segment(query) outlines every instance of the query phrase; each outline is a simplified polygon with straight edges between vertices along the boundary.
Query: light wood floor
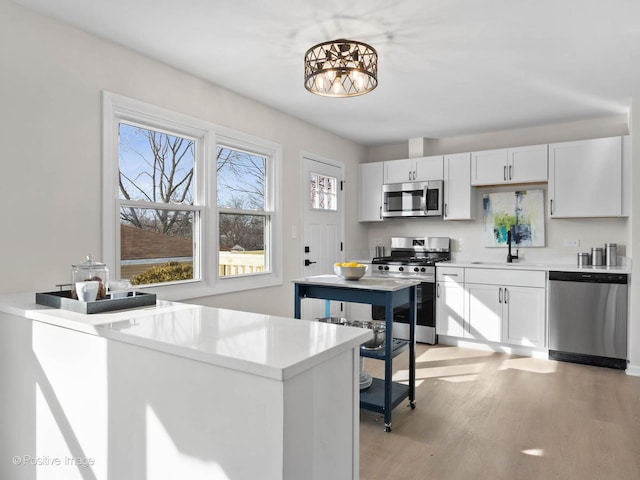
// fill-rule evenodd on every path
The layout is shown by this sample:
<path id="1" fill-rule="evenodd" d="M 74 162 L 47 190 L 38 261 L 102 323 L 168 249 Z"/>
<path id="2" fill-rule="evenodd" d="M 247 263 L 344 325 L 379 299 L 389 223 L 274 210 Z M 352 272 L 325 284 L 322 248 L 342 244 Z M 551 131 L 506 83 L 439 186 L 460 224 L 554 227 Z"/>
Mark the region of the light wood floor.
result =
<path id="1" fill-rule="evenodd" d="M 368 480 L 546 479 L 640 480 L 640 378 L 628 376 L 622 371 L 452 347 L 418 344 L 416 366 L 417 375 L 416 410 L 411 410 L 405 401 L 393 411 L 392 432 L 385 433 L 382 415 L 361 410 L 360 447 L 360 479 Z M 394 379 L 401 381 L 407 378 L 407 353 L 394 359 Z M 376 376 L 382 376 L 382 362 L 366 359 L 365 369 Z"/>

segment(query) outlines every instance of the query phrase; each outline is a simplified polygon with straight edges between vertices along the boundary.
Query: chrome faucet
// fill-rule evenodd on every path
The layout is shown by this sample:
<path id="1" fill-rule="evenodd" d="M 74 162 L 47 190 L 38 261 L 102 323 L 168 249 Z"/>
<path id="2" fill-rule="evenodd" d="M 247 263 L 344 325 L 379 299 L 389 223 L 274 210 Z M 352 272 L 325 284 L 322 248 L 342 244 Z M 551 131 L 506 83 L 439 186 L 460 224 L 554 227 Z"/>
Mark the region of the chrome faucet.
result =
<path id="1" fill-rule="evenodd" d="M 507 234 L 507 242 L 508 248 L 507 263 L 512 263 L 514 259 L 518 259 L 518 250 L 516 250 L 516 254 L 512 255 L 511 249 L 512 239 L 512 232 L 510 228 Z"/>

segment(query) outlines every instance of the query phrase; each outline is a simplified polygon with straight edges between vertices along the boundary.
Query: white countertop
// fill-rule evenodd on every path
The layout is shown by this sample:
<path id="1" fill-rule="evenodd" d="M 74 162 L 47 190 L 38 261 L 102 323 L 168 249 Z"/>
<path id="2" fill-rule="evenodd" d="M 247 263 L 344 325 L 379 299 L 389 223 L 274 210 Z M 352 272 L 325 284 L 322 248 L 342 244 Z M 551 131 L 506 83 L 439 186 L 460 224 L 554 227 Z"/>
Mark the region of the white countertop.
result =
<path id="1" fill-rule="evenodd" d="M 178 303 L 159 300 L 155 306 L 88 315 L 36 305 L 34 293 L 0 295 L 0 311 L 17 316 L 168 353 L 252 374 L 279 380 L 290 378 L 340 353 L 351 349 L 372 338 L 371 330 L 283 317 Z"/>
<path id="2" fill-rule="evenodd" d="M 526 261 L 521 262 L 515 261 L 513 263 L 488 261 L 449 261 L 445 262 L 440 262 L 436 265 L 443 266 L 448 266 L 472 268 L 509 269 L 533 270 L 552 271 L 581 272 L 625 273 L 630 274 L 630 265 L 621 265 L 612 267 L 604 266 L 590 266 L 580 267 L 576 265 L 561 263 L 528 262 Z"/>
<path id="3" fill-rule="evenodd" d="M 346 287 L 350 288 L 367 290 L 394 291 L 400 290 L 411 286 L 420 284 L 420 280 L 408 279 L 394 279 L 365 276 L 358 280 L 346 280 L 341 278 L 336 275 L 332 275 L 326 274 L 292 280 L 295 283 L 311 285 L 332 286 Z"/>

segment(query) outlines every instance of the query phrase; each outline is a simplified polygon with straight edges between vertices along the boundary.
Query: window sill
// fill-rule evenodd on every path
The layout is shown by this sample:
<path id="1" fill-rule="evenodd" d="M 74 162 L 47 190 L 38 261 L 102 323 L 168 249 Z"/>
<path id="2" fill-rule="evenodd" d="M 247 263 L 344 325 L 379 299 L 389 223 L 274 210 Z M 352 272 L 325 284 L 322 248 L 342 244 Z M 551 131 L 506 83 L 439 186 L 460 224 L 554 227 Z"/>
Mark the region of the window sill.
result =
<path id="1" fill-rule="evenodd" d="M 282 285 L 282 279 L 274 274 L 268 274 L 247 278 L 227 278 L 218 280 L 217 284 L 213 286 L 203 281 L 196 281 L 187 283 L 173 284 L 164 286 L 140 287 L 139 290 L 146 292 L 155 293 L 160 299 L 171 301 L 179 301 L 236 292 Z"/>

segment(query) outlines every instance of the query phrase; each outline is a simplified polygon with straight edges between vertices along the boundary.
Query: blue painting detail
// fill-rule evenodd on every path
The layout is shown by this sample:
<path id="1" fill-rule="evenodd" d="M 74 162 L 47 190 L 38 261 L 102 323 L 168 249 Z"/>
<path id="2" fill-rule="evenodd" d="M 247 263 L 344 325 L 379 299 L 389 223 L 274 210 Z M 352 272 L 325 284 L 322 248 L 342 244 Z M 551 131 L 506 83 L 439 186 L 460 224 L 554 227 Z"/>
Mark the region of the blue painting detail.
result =
<path id="1" fill-rule="evenodd" d="M 507 242 L 507 232 L 511 231 L 513 245 L 518 247 L 537 246 L 544 246 L 544 199 L 542 190 L 504 192 L 484 194 L 483 199 L 483 208 L 485 227 L 485 246 L 504 246 Z"/>

